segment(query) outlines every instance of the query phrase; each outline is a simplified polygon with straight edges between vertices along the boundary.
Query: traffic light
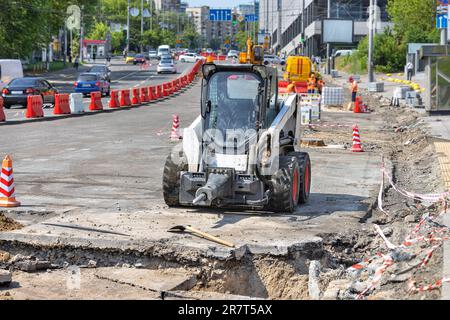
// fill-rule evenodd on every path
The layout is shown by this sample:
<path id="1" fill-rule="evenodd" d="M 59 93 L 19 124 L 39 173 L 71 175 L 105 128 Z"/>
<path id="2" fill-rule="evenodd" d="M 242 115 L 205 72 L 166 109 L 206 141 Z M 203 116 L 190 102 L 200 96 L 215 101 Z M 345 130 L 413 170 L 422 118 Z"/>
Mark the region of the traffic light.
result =
<path id="1" fill-rule="evenodd" d="M 232 25 L 235 26 L 237 25 L 237 14 L 233 13 L 232 16 Z"/>

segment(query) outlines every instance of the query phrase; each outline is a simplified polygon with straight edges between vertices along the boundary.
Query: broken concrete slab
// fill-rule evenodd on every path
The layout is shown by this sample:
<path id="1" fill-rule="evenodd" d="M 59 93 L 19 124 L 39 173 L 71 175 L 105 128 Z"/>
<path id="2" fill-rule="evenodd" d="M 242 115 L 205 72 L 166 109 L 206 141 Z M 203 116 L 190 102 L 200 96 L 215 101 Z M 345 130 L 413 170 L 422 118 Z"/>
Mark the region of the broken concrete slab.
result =
<path id="1" fill-rule="evenodd" d="M 206 291 L 187 291 L 189 292 L 181 291 L 168 291 L 170 292 L 165 292 L 163 296 L 162 295 L 163 300 L 263 300 L 262 298 L 231 294 L 229 293 L 222 293 Z"/>
<path id="2" fill-rule="evenodd" d="M 186 291 L 192 289 L 196 283 L 196 275 L 181 269 L 172 269 L 156 270 L 144 269 L 122 268 L 101 268 L 96 270 L 95 276 L 101 279 L 105 279 L 122 284 L 126 284 L 155 292 L 159 292 L 183 290 Z"/>

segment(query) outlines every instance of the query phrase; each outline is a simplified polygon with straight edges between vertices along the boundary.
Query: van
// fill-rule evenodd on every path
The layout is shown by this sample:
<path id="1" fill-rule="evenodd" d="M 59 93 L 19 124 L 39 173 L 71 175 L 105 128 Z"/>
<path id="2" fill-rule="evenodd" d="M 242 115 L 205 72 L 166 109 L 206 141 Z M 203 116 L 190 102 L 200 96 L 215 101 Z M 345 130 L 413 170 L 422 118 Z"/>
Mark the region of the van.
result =
<path id="1" fill-rule="evenodd" d="M 164 55 L 171 55 L 170 48 L 171 47 L 167 45 L 163 45 L 158 47 L 158 57 L 160 58 Z"/>
<path id="2" fill-rule="evenodd" d="M 21 78 L 24 76 L 22 62 L 19 60 L 1 60 L 0 58 L 0 90 L 4 90 L 2 89 L 12 80 L 16 78 Z"/>
<path id="3" fill-rule="evenodd" d="M 352 55 L 354 50 L 337 50 L 334 55 L 335 58 L 341 56 L 348 56 Z"/>

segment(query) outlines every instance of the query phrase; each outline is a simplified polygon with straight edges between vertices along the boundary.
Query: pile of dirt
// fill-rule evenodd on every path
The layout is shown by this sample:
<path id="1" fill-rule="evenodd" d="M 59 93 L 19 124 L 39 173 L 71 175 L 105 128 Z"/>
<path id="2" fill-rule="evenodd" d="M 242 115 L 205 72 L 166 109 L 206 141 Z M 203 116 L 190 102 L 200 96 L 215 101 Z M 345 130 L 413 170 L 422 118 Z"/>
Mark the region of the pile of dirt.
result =
<path id="1" fill-rule="evenodd" d="M 0 231 L 10 231 L 20 229 L 23 227 L 20 223 L 15 222 L 14 220 L 7 217 L 2 213 L 0 213 Z"/>

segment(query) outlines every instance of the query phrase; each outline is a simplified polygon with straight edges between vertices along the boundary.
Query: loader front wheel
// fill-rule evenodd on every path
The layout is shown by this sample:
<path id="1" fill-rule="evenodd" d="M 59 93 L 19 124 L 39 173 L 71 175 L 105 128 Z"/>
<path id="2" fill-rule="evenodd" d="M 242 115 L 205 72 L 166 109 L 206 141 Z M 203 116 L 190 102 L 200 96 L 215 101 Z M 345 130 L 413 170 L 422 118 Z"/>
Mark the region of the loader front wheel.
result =
<path id="1" fill-rule="evenodd" d="M 286 212 L 291 213 L 295 211 L 299 202 L 301 174 L 297 158 L 292 156 L 281 156 L 279 159 L 279 168 L 275 175 L 272 176 L 272 198 L 270 204 L 269 209 L 276 212 Z"/>
<path id="2" fill-rule="evenodd" d="M 184 155 L 179 156 L 170 154 L 167 159 L 165 164 L 163 176 L 163 196 L 166 204 L 170 207 L 174 207 L 179 206 L 180 171 L 187 171 L 188 168 L 187 161 Z"/>

